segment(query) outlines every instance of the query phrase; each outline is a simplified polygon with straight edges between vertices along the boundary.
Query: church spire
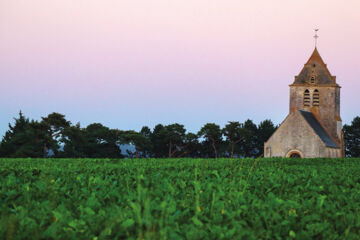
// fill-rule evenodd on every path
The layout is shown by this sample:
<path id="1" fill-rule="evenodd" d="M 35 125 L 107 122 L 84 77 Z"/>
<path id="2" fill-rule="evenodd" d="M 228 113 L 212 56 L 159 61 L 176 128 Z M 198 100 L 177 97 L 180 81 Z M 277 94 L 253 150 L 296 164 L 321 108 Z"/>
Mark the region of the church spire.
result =
<path id="1" fill-rule="evenodd" d="M 311 56 L 307 62 L 306 64 L 309 64 L 311 62 L 316 62 L 322 65 L 326 70 L 329 74 L 330 76 L 330 73 L 327 68 L 326 65 L 322 59 L 317 49 L 317 41 L 319 37 L 318 34 L 319 29 L 317 28 L 315 28 L 314 30 L 315 34 L 314 37 L 315 43 L 314 41 L 315 47 L 315 48 Z"/>
<path id="2" fill-rule="evenodd" d="M 313 84 L 317 85 L 328 84 L 336 84 L 336 77 L 331 75 L 330 71 L 328 70 L 327 66 L 320 55 L 317 49 L 317 47 L 316 46 L 313 52 L 308 60 L 305 64 L 299 75 L 295 77 L 295 82 L 294 80 L 293 84 Z"/>
<path id="3" fill-rule="evenodd" d="M 316 47 L 315 48 L 312 54 L 308 60 L 306 64 L 309 64 L 311 62 L 316 62 L 320 64 L 324 67 L 327 68 L 325 63 L 319 53 Z"/>

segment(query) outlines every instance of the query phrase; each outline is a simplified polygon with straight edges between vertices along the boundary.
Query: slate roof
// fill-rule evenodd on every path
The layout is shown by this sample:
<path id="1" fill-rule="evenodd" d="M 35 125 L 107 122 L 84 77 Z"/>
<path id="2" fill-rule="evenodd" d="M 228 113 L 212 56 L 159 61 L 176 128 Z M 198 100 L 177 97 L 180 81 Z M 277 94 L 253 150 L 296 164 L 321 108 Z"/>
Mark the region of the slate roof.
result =
<path id="1" fill-rule="evenodd" d="M 326 131 L 321 125 L 312 113 L 307 111 L 301 110 L 299 110 L 302 115 L 315 132 L 317 134 L 327 147 L 339 148 L 339 146 L 331 139 Z"/>

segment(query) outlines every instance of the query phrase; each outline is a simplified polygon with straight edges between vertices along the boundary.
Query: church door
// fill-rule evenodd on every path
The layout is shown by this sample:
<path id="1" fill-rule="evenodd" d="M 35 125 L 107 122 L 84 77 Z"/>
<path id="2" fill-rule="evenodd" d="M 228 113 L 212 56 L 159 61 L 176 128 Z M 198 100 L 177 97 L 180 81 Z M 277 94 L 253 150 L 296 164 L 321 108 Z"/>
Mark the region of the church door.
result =
<path id="1" fill-rule="evenodd" d="M 293 150 L 289 152 L 288 153 L 286 156 L 288 158 L 302 158 L 303 156 L 301 152 L 297 150 Z"/>
<path id="2" fill-rule="evenodd" d="M 301 158 L 301 156 L 297 153 L 292 153 L 290 156 L 290 158 Z"/>

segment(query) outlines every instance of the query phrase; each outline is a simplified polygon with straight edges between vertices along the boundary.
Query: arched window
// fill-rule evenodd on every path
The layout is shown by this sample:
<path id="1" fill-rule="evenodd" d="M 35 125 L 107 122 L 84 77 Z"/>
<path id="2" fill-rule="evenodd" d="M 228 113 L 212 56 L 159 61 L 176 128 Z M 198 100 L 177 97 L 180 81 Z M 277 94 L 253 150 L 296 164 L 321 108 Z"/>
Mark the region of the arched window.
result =
<path id="1" fill-rule="evenodd" d="M 306 89 L 304 93 L 304 103 L 303 101 L 304 107 L 310 107 L 310 93 L 308 89 Z"/>
<path id="2" fill-rule="evenodd" d="M 312 102 L 313 106 L 319 106 L 319 92 L 316 88 L 313 93 L 313 100 Z"/>

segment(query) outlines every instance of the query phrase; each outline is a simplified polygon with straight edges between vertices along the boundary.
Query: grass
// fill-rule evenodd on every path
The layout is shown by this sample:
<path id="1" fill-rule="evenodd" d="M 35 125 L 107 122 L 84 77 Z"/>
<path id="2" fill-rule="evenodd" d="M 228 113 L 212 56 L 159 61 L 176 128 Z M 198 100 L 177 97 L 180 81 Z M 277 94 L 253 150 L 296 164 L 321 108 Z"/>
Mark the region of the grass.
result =
<path id="1" fill-rule="evenodd" d="M 0 238 L 7 239 L 210 239 L 360 239 L 360 159 L 155 159 L 0 159 Z"/>

